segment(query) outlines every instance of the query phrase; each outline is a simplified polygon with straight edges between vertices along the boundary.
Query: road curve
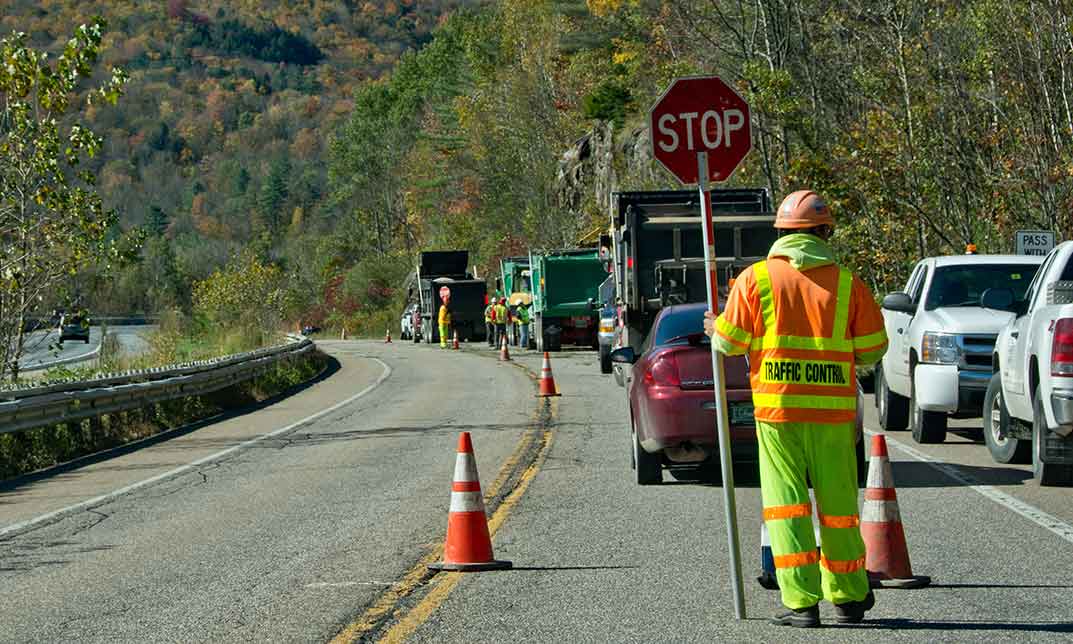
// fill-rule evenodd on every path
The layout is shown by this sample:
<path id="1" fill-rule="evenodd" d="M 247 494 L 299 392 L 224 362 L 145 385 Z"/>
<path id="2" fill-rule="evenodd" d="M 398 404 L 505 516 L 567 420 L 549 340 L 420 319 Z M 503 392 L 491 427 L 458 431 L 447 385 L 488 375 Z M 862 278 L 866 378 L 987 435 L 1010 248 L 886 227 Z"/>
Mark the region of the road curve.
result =
<path id="1" fill-rule="evenodd" d="M 24 524 L 0 537 L 0 638 L 4 641 L 313 641 L 331 638 L 443 537 L 458 430 L 472 431 L 481 473 L 492 478 L 534 420 L 533 384 L 523 371 L 477 356 L 403 344 L 387 346 L 357 342 L 325 345 L 339 363 L 339 370 L 303 391 L 253 413 L 228 419 L 130 453 L 0 490 L 0 530 Z M 380 360 L 392 374 L 367 394 L 309 422 L 204 463 L 205 457 L 290 425 L 355 395 L 384 374 Z M 139 488 L 137 483 L 183 467 L 179 473 Z M 59 518 L 33 523 L 35 518 L 58 510 Z M 98 503 L 66 510 L 95 497 L 105 497 Z"/>

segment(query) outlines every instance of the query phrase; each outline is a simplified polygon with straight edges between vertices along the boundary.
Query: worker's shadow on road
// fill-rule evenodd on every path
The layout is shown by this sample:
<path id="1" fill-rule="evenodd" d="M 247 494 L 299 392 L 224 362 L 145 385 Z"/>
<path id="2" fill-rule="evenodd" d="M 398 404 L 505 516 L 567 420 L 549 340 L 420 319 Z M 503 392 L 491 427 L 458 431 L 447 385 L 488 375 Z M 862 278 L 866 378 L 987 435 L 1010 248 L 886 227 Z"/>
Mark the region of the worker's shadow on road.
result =
<path id="1" fill-rule="evenodd" d="M 965 480 L 959 480 L 928 463 L 915 461 L 891 461 L 892 472 L 896 488 L 965 487 L 967 481 L 974 485 L 1022 485 L 1025 481 L 1034 478 L 1030 470 L 1007 467 L 997 467 L 944 463 L 944 467 L 951 469 Z"/>
<path id="2" fill-rule="evenodd" d="M 895 630 L 930 630 L 950 632 L 955 631 L 1008 631 L 1031 632 L 1073 633 L 1073 622 L 1015 622 L 979 621 L 914 620 L 898 618 L 900 619 L 872 619 L 857 625 L 838 625 L 839 630 L 850 628 L 864 630 L 888 629 Z"/>

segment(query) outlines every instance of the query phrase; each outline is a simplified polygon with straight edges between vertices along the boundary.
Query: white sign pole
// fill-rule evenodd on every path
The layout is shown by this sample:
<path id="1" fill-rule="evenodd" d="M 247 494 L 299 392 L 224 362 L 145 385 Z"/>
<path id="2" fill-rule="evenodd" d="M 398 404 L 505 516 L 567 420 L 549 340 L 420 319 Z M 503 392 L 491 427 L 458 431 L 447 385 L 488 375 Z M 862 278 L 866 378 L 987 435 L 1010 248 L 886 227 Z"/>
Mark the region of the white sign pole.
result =
<path id="1" fill-rule="evenodd" d="M 741 559 L 737 520 L 734 482 L 723 356 L 716 349 L 713 341 L 711 354 L 717 418 L 717 430 L 724 497 L 725 517 L 730 556 L 732 590 L 737 620 L 747 619 L 743 591 Z M 701 200 L 701 215 L 704 238 L 704 247 L 709 311 L 718 312 L 718 286 L 711 199 L 708 183 L 707 152 L 697 153 L 698 169 L 698 184 Z"/>

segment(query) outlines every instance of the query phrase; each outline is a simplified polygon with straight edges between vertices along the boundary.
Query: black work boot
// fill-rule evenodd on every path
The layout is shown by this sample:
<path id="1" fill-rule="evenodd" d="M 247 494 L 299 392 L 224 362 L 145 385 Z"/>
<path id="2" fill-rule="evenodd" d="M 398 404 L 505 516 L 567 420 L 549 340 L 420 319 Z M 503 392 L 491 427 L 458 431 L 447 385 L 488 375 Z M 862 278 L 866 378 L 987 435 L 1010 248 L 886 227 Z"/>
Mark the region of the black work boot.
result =
<path id="1" fill-rule="evenodd" d="M 777 625 L 790 626 L 802 628 L 810 628 L 821 626 L 819 615 L 818 605 L 800 609 L 788 609 L 784 612 L 778 614 L 769 620 L 770 623 Z"/>
<path id="2" fill-rule="evenodd" d="M 837 624 L 856 624 L 862 622 L 865 613 L 873 607 L 875 603 L 875 597 L 873 591 L 869 590 L 865 598 L 858 601 L 853 601 L 835 605 L 836 617 Z"/>

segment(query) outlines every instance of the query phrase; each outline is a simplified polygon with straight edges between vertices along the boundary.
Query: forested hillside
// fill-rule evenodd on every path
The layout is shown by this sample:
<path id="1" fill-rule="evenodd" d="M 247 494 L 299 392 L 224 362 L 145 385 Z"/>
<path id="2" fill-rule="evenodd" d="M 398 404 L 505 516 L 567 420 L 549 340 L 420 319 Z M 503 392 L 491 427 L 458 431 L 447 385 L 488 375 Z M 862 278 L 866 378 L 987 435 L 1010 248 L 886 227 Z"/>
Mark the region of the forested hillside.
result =
<path id="1" fill-rule="evenodd" d="M 116 209 L 123 230 L 144 226 L 150 235 L 143 249 L 144 265 L 123 271 L 117 280 L 95 281 L 92 273 L 62 295 L 89 305 L 96 312 L 152 311 L 190 304 L 191 285 L 226 263 L 234 252 L 252 242 L 279 258 L 289 239 L 330 231 L 343 208 L 331 200 L 327 182 L 326 143 L 332 131 L 353 109 L 353 94 L 362 82 L 384 75 L 403 53 L 424 45 L 447 12 L 473 2 L 454 0 L 376 2 L 251 0 L 228 2 L 216 0 L 6 0 L 0 30 L 26 32 L 33 46 L 56 53 L 77 26 L 100 14 L 107 23 L 100 68 L 121 67 L 131 78 L 119 104 L 90 110 L 86 120 L 105 141 L 103 152 L 89 162 L 106 205 Z"/>
<path id="2" fill-rule="evenodd" d="M 791 0 L 511 0 L 234 2 L 185 0 L 82 2 L 13 0 L 7 3 L 0 27 L 28 32 L 35 45 L 55 51 L 76 24 L 99 12 L 108 22 L 102 70 L 117 64 L 132 78 L 117 107 L 90 108 L 88 118 L 106 144 L 92 163 L 104 201 L 119 212 L 118 234 L 140 229 L 146 236 L 138 261 L 105 278 L 93 271 L 76 280 L 65 297 L 83 298 L 97 312 L 180 310 L 200 320 L 220 322 L 269 305 L 278 319 L 382 329 L 401 303 L 398 287 L 421 248 L 469 248 L 483 274 L 495 269 L 497 258 L 533 247 L 569 247 L 605 225 L 609 190 L 675 186 L 648 158 L 645 113 L 653 100 L 676 76 L 715 73 L 732 82 L 753 107 L 755 147 L 732 184 L 768 186 L 777 200 L 792 189 L 810 185 L 831 199 L 839 219 L 838 246 L 878 292 L 894 288 L 920 255 L 959 252 L 971 241 L 984 252 L 1008 252 L 1015 228 L 1051 228 L 1068 237 L 1073 193 L 1073 40 L 1067 3 Z"/>

